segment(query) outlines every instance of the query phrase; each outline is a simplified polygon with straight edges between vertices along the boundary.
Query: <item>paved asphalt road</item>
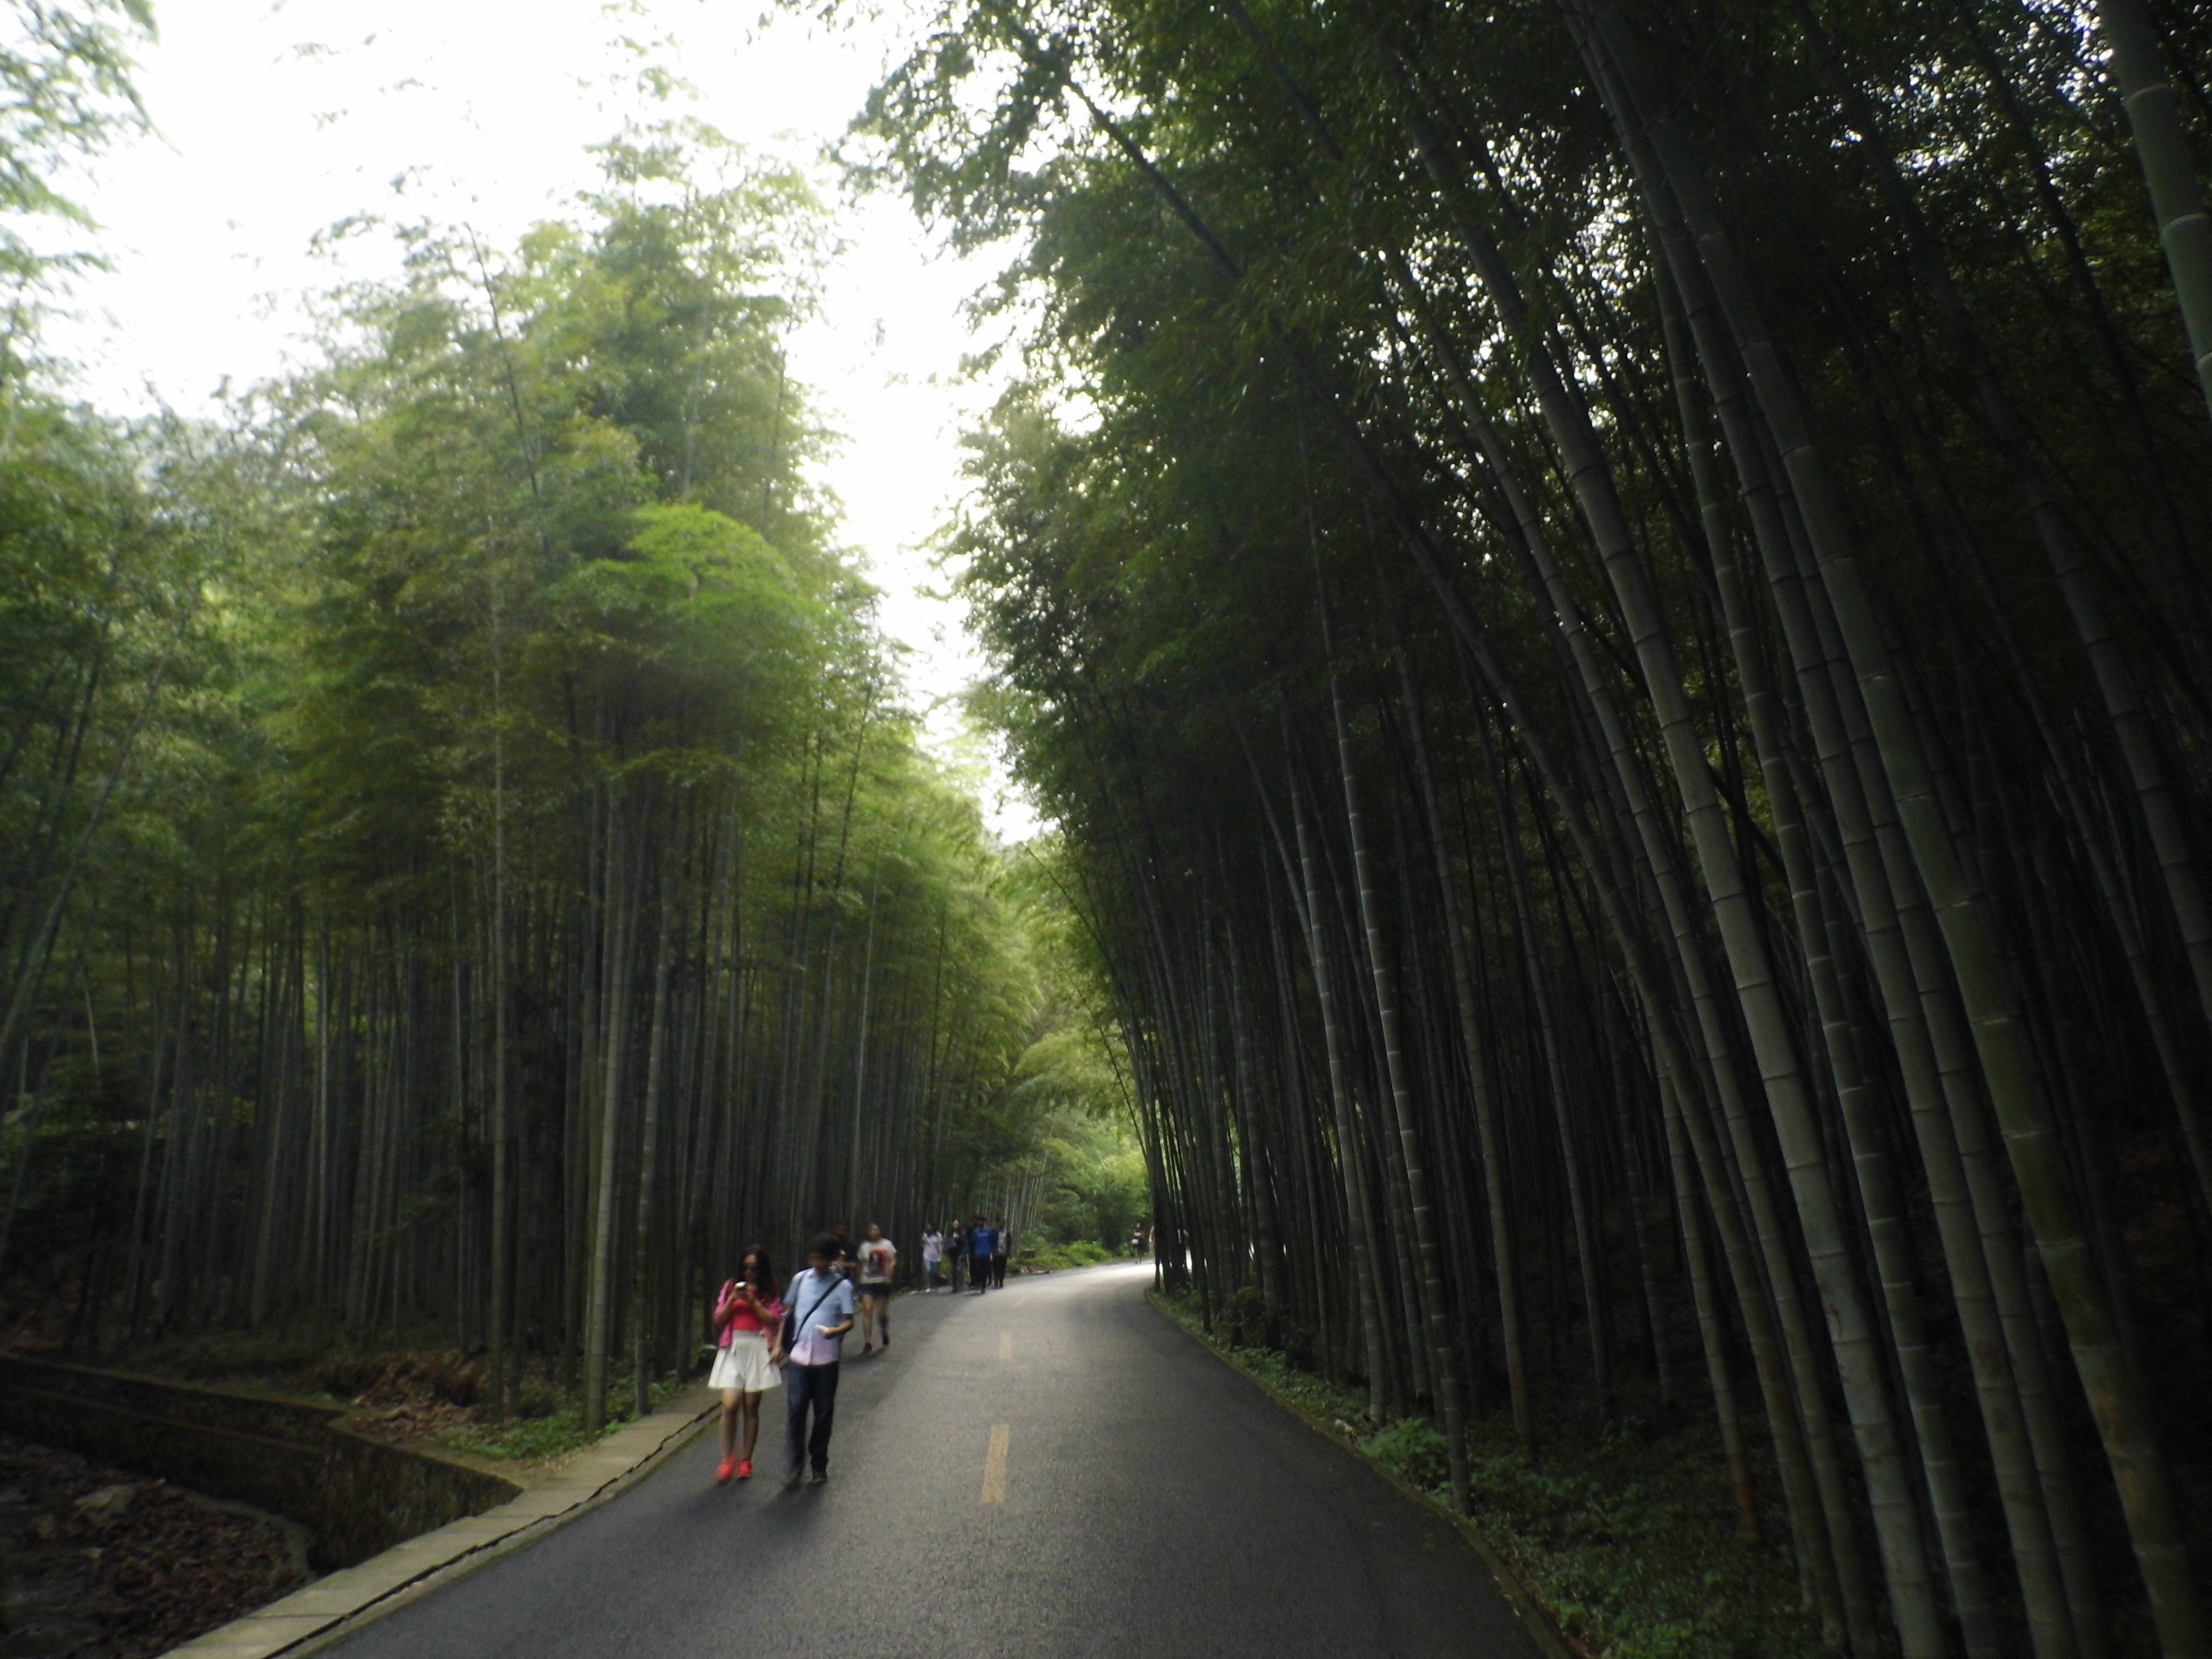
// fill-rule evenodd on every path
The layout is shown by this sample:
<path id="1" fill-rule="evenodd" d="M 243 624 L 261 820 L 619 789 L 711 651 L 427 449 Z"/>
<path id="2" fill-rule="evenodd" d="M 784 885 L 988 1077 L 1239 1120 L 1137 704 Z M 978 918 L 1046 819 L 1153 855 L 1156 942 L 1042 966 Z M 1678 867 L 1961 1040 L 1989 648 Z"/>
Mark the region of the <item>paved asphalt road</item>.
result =
<path id="1" fill-rule="evenodd" d="M 627 1493 L 543 1540 L 406 1607 L 339 1646 L 347 1659 L 696 1659 L 804 1654 L 813 1659 L 1228 1659 L 1228 1656 L 1468 1656 L 1472 1659 L 1536 1659 L 1537 1652 L 1466 1543 L 1346 1452 L 1303 1425 L 1143 1301 L 1150 1269 L 1123 1266 L 1025 1279 L 984 1297 L 903 1297 L 895 1303 L 893 1346 L 864 1359 L 848 1338 L 827 1485 L 781 1489 L 781 1393 L 763 1401 L 762 1474 L 718 1487 L 711 1431 Z"/>

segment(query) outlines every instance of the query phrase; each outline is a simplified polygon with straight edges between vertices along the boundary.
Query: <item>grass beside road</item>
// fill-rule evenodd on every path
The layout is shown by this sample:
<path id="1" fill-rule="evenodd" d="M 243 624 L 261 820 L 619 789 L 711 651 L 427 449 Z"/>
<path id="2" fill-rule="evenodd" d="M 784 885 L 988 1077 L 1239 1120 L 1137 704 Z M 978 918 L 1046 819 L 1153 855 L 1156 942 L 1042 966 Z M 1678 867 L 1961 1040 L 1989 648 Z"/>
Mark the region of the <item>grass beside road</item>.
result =
<path id="1" fill-rule="evenodd" d="M 434 1443 L 443 1447 L 528 1465 L 555 1462 L 595 1443 L 583 1429 L 580 1396 L 576 1390 L 554 1391 L 525 1389 L 521 1403 L 525 1413 L 510 1421 L 497 1421 L 480 1404 L 469 1417 L 434 1434 Z M 610 1379 L 607 1419 L 600 1438 L 635 1419 L 632 1382 L 627 1374 Z M 648 1386 L 651 1407 L 657 1411 L 690 1385 L 682 1379 L 666 1378 Z"/>
<path id="2" fill-rule="evenodd" d="M 1503 1401 L 1470 1419 L 1471 1521 L 1573 1652 L 1595 1659 L 1811 1659 L 1820 1652 L 1817 1624 L 1796 1608 L 1796 1573 L 1784 1547 L 1741 1542 L 1711 1414 L 1683 1412 L 1672 1422 L 1629 1417 L 1602 1425 L 1556 1408 L 1539 1414 L 1540 1460 L 1532 1464 L 1516 1447 Z M 1376 1431 L 1366 1419 L 1366 1401 L 1270 1348 L 1236 1346 L 1204 1328 L 1195 1300 L 1153 1295 L 1155 1305 L 1285 1403 L 1393 1475 L 1444 1514 L 1451 1514 L 1445 1440 L 1427 1421 L 1411 1418 Z M 1779 1512 L 1767 1509 L 1770 1528 L 1780 1527 Z"/>
<path id="3" fill-rule="evenodd" d="M 609 1376 L 606 1423 L 600 1437 L 587 1436 L 583 1430 L 580 1391 L 557 1368 L 535 1360 L 526 1365 L 519 1388 L 519 1415 L 502 1422 L 488 1398 L 489 1372 L 483 1358 L 429 1346 L 363 1346 L 331 1330 L 296 1329 L 257 1334 L 233 1332 L 197 1334 L 142 1348 L 129 1357 L 127 1369 L 208 1387 L 353 1408 L 352 1425 L 381 1440 L 428 1447 L 512 1466 L 511 1474 L 557 1463 L 634 1419 L 633 1386 L 627 1370 Z M 652 1384 L 649 1398 L 656 1410 L 687 1386 L 681 1379 L 664 1378 Z"/>
<path id="4" fill-rule="evenodd" d="M 1105 1264 L 1119 1259 L 1115 1255 L 1091 1240 L 1079 1240 L 1070 1243 L 1051 1243 L 1018 1248 L 1012 1264 L 1016 1271 L 1023 1273 L 1046 1273 Z"/>

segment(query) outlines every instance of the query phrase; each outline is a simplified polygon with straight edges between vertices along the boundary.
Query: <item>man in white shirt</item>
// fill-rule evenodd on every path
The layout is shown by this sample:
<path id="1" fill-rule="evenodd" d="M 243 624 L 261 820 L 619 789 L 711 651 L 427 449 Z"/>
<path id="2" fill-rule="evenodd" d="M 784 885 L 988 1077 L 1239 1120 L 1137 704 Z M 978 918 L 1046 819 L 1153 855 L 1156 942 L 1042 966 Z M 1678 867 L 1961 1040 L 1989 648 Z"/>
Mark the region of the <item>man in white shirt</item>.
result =
<path id="1" fill-rule="evenodd" d="M 924 1294 L 933 1293 L 935 1275 L 943 1259 L 944 1237 L 932 1224 L 927 1227 L 922 1237 L 924 1278 Z"/>
<path id="2" fill-rule="evenodd" d="M 780 1340 L 775 1359 L 789 1361 L 786 1372 L 789 1467 L 786 1487 L 799 1485 L 811 1455 L 812 1484 L 825 1483 L 828 1448 L 833 1427 L 842 1338 L 852 1328 L 855 1310 L 852 1282 L 834 1269 L 840 1246 L 833 1237 L 823 1234 L 809 1248 L 809 1269 L 793 1279 L 783 1302 L 791 1322 L 787 1356 Z M 813 1414 L 811 1437 L 806 1419 L 810 1407 Z"/>
<path id="3" fill-rule="evenodd" d="M 859 1249 L 860 1269 L 858 1284 L 860 1316 L 864 1340 L 863 1356 L 873 1351 L 879 1328 L 882 1346 L 889 1347 L 889 1308 L 897 1249 L 884 1236 L 880 1225 L 871 1222 Z"/>

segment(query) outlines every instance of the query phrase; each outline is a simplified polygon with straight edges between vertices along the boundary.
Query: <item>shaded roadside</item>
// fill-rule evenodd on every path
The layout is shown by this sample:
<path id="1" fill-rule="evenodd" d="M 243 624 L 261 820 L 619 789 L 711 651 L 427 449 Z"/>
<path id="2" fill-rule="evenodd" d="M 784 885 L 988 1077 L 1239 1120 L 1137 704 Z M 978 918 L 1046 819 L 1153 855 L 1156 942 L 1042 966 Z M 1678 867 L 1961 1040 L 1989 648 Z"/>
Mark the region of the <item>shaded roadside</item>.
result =
<path id="1" fill-rule="evenodd" d="M 1717 1437 L 1705 1423 L 1630 1416 L 1605 1425 L 1553 1421 L 1546 1443 L 1558 1449 L 1534 1465 L 1515 1447 L 1509 1413 L 1470 1413 L 1471 1517 L 1452 1516 L 1443 1437 L 1423 1419 L 1407 1419 L 1377 1429 L 1365 1420 L 1366 1401 L 1272 1348 L 1239 1345 L 1206 1328 L 1194 1300 L 1148 1292 L 1151 1304 L 1288 1410 L 1389 1475 L 1408 1496 L 1468 1529 L 1534 1617 L 1583 1659 L 1674 1659 L 1754 1652 L 1771 1659 L 1808 1659 L 1820 1651 L 1817 1626 L 1795 1606 L 1796 1570 L 1782 1549 L 1740 1540 Z"/>

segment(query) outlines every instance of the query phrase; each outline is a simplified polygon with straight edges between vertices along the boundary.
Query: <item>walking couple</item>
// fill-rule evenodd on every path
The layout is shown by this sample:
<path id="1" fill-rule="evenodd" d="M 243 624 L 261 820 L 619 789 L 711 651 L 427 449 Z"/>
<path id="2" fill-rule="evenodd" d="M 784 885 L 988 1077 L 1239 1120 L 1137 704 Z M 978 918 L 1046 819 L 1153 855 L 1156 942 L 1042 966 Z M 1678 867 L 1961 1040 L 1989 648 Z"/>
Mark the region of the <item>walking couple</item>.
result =
<path id="1" fill-rule="evenodd" d="M 788 1465 L 786 1486 L 799 1485 L 811 1462 L 812 1483 L 825 1482 L 843 1338 L 855 1322 L 854 1283 L 839 1267 L 844 1249 L 835 1235 L 823 1234 L 810 1247 L 807 1267 L 777 1296 L 767 1251 L 757 1244 L 747 1249 L 738 1276 L 724 1285 L 714 1316 L 720 1343 L 709 1384 L 721 1392 L 720 1481 L 750 1479 L 762 1394 L 773 1387 L 786 1389 Z M 882 1340 L 889 1346 L 888 1285 L 891 1259 L 878 1227 L 863 1249 L 862 1289 L 882 1326 Z M 884 1252 L 871 1261 L 868 1251 L 879 1248 Z M 870 1268 L 883 1275 L 871 1282 Z M 742 1425 L 742 1454 L 736 1443 Z"/>
<path id="2" fill-rule="evenodd" d="M 971 1289 L 980 1293 L 989 1288 L 1004 1288 L 1008 1259 L 1013 1244 L 1012 1231 L 1003 1220 L 994 1228 L 988 1218 L 977 1217 L 967 1230 L 966 1237 L 969 1253 L 969 1275 Z"/>

